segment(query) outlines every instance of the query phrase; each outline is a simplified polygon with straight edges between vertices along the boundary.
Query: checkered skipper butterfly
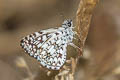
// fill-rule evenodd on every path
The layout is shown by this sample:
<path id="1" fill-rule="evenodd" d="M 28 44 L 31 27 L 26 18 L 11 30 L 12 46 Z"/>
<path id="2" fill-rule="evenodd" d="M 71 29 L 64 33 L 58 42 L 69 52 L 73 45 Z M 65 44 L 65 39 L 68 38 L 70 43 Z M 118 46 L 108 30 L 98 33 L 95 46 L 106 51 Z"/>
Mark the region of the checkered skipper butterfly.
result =
<path id="1" fill-rule="evenodd" d="M 62 27 L 50 29 L 44 30 L 42 30 L 38 32 L 36 32 L 27 36 L 28 37 L 24 37 L 21 41 L 21 45 L 22 47 L 25 51 L 26 52 L 31 56 L 32 56 L 38 60 L 42 66 L 46 67 L 46 68 L 54 70 L 58 70 L 62 67 L 66 60 L 66 51 L 67 45 L 71 45 L 75 47 L 77 47 L 72 43 L 73 37 L 75 34 L 73 30 L 71 29 L 73 29 L 73 25 L 72 20 L 65 20 L 62 25 Z"/>

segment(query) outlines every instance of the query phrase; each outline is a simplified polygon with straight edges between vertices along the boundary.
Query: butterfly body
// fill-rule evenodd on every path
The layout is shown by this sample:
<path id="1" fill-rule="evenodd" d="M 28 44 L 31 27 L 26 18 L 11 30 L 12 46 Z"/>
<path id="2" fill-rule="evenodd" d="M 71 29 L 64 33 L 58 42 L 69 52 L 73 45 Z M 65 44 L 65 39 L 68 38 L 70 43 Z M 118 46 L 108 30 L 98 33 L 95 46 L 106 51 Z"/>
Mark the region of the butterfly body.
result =
<path id="1" fill-rule="evenodd" d="M 21 45 L 22 47 L 25 51 L 26 52 L 31 56 L 32 56 L 38 60 L 42 66 L 46 67 L 46 68 L 54 70 L 58 70 L 62 67 L 66 60 L 66 51 L 67 51 L 66 49 L 68 44 L 71 43 L 72 43 L 73 37 L 74 37 L 73 26 L 72 20 L 65 20 L 62 25 L 62 27 L 52 29 L 42 30 L 38 32 L 36 32 L 27 36 L 28 37 L 24 37 L 21 41 Z"/>

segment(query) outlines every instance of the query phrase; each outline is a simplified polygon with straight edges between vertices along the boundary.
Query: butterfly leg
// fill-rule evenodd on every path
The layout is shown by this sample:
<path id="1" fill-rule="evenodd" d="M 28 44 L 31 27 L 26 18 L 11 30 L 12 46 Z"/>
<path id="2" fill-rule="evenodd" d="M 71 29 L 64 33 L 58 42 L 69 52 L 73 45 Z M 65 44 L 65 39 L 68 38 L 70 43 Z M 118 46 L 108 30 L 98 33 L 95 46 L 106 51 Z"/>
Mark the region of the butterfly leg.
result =
<path id="1" fill-rule="evenodd" d="M 73 31 L 76 36 L 77 34 L 78 38 L 80 35 L 76 32 L 78 31 Z"/>
<path id="2" fill-rule="evenodd" d="M 72 32 L 79 38 L 76 40 L 80 40 L 80 34 L 79 34 L 75 31 Z M 75 38 L 74 37 L 74 39 L 75 39 Z"/>
<path id="3" fill-rule="evenodd" d="M 82 53 L 82 49 L 74 44 L 75 43 L 68 43 L 68 45 L 69 45 L 80 50 L 80 55 L 84 55 Z"/>
<path id="4" fill-rule="evenodd" d="M 71 43 L 67 44 L 75 48 L 80 49 L 80 48 L 73 43 Z"/>
<path id="5" fill-rule="evenodd" d="M 78 39 L 74 37 L 72 38 L 79 41 L 79 39 Z"/>

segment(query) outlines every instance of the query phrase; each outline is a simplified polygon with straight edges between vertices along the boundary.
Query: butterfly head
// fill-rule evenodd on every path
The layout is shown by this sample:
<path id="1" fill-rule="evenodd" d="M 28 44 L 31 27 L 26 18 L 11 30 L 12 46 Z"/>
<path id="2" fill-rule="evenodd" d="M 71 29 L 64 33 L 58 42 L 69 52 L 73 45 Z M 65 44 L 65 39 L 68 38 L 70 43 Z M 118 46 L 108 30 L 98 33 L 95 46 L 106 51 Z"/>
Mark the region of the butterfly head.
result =
<path id="1" fill-rule="evenodd" d="M 69 20 L 65 20 L 62 25 L 62 27 L 67 27 L 65 28 L 69 27 L 73 27 L 73 24 L 71 19 L 67 19 Z"/>

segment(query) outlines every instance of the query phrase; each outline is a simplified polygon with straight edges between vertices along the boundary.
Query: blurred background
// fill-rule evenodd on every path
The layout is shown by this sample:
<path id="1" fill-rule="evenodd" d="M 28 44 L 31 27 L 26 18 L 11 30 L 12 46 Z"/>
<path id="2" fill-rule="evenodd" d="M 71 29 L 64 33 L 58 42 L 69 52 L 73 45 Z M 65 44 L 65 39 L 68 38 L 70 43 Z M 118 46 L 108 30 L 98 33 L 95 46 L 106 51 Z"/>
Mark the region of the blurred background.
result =
<path id="1" fill-rule="evenodd" d="M 0 80 L 48 80 L 53 79 L 53 77 L 57 72 L 56 70 L 54 74 L 53 74 L 48 77 L 45 70 L 44 69 L 40 69 L 39 63 L 34 59 L 25 54 L 21 47 L 20 46 L 20 41 L 23 37 L 36 31 L 38 31 L 42 29 L 46 29 L 55 27 L 60 26 L 64 19 L 74 19 L 78 7 L 79 1 L 80 0 L 0 0 Z M 99 4 L 97 6 L 94 11 L 86 44 L 83 56 L 80 58 L 77 69 L 75 75 L 75 80 L 120 80 L 120 37 L 120 0 L 100 0 Z"/>

